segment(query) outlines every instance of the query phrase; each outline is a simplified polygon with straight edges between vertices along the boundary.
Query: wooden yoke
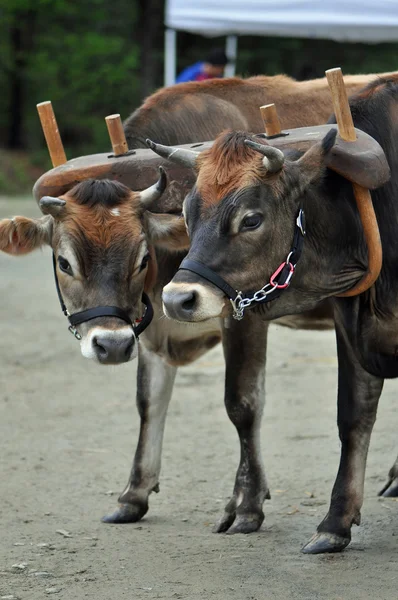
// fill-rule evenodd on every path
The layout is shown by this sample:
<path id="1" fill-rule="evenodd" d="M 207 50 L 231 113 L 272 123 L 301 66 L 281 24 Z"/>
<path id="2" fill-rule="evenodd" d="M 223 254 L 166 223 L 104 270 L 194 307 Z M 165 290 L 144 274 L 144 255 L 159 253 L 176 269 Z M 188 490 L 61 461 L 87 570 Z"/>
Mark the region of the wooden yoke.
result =
<path id="1" fill-rule="evenodd" d="M 128 147 L 123 127 L 121 120 L 120 114 L 113 114 L 105 117 L 106 124 L 112 145 L 114 156 L 120 156 L 126 154 L 128 151 Z"/>
<path id="2" fill-rule="evenodd" d="M 51 101 L 46 101 L 41 103 L 37 104 L 37 108 L 43 131 L 46 141 L 53 167 L 59 166 L 67 162 L 67 160 L 57 124 Z"/>
<path id="3" fill-rule="evenodd" d="M 382 249 L 380 235 L 378 225 L 369 190 L 356 183 L 352 183 L 356 202 L 363 228 L 368 251 L 368 268 L 366 273 L 358 283 L 352 288 L 346 292 L 338 295 L 340 297 L 347 297 L 357 295 L 365 291 L 371 287 L 378 277 L 382 267 Z M 342 139 L 347 142 L 355 142 L 357 138 L 348 101 L 347 95 L 343 79 L 341 68 L 335 68 L 326 71 L 326 75 L 331 93 L 339 134 Z"/>

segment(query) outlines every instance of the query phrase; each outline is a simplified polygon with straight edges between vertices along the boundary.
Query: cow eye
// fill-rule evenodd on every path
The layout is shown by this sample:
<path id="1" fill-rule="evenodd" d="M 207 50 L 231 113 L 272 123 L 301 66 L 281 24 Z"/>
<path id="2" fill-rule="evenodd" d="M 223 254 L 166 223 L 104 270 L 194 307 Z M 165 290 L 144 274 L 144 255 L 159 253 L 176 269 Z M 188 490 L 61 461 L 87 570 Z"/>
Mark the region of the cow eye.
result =
<path id="1" fill-rule="evenodd" d="M 72 275 L 72 269 L 70 264 L 64 257 L 60 256 L 58 258 L 58 263 L 61 270 L 69 275 Z"/>
<path id="2" fill-rule="evenodd" d="M 258 228 L 261 224 L 263 221 L 263 217 L 261 214 L 255 213 L 257 214 L 251 214 L 246 216 L 242 221 L 241 225 L 241 229 L 248 229 L 252 230 Z"/>
<path id="3" fill-rule="evenodd" d="M 143 258 L 140 268 L 140 272 L 144 270 L 146 267 L 148 263 L 150 256 L 150 255 L 148 252 Z"/>

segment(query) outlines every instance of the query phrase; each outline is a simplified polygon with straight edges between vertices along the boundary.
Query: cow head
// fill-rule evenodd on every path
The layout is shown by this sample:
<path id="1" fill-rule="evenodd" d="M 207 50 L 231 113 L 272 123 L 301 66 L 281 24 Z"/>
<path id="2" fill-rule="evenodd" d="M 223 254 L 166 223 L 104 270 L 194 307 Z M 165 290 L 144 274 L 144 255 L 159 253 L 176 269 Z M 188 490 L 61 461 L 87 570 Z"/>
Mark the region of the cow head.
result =
<path id="1" fill-rule="evenodd" d="M 187 258 L 204 265 L 238 291 L 255 291 L 260 289 L 286 258 L 292 245 L 302 194 L 312 181 L 321 177 L 325 171 L 324 156 L 334 144 L 336 131 L 332 130 L 321 143 L 315 145 L 298 160 L 288 160 L 281 151 L 268 145 L 259 144 L 250 134 L 239 132 L 227 132 L 218 137 L 212 147 L 193 158 L 185 152 L 183 156 L 177 152 L 167 153 L 167 147 L 152 146 L 155 151 L 174 160 L 190 161 L 198 173 L 196 185 L 186 198 L 183 209 L 191 243 Z M 195 322 L 230 314 L 231 305 L 223 291 L 197 273 L 181 269 L 163 291 L 163 303 L 166 315 L 178 320 Z"/>
<path id="2" fill-rule="evenodd" d="M 134 192 L 118 182 L 107 180 L 88 180 L 80 183 L 60 198 L 44 197 L 38 202 L 44 217 L 37 219 L 17 217 L 0 221 L 0 250 L 15 255 L 23 255 L 45 245 L 51 246 L 55 257 L 56 272 L 60 288 L 67 310 L 71 314 L 99 306 L 114 306 L 126 312 L 132 322 L 142 316 L 144 308 L 141 302 L 143 291 L 149 292 L 155 284 L 157 271 L 154 244 L 176 249 L 188 244 L 184 221 L 178 215 L 156 214 L 149 211 L 152 203 L 160 197 L 167 184 L 165 173 L 162 169 L 159 181 L 148 189 L 140 192 Z M 117 364 L 133 359 L 137 354 L 137 346 L 132 328 L 119 318 L 111 316 L 95 318 L 78 326 L 82 355 L 104 364 Z"/>

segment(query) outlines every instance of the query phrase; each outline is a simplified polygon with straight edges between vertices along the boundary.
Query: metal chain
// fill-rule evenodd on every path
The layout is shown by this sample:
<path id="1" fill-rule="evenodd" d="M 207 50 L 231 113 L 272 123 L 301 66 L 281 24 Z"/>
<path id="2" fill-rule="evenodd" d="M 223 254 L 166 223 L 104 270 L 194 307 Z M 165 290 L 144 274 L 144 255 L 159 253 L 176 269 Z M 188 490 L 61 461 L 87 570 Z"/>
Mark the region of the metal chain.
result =
<path id="1" fill-rule="evenodd" d="M 255 292 L 251 298 L 242 298 L 242 292 L 239 292 L 234 300 L 230 299 L 233 309 L 233 318 L 237 320 L 242 320 L 244 315 L 244 310 L 249 307 L 255 302 L 259 302 L 265 299 L 270 292 L 274 290 L 277 286 L 277 284 L 272 286 L 269 282 L 259 290 Z M 271 286 L 272 289 L 268 291 L 264 291 Z"/>
<path id="2" fill-rule="evenodd" d="M 259 290 L 255 292 L 251 298 L 243 298 L 242 292 L 239 292 L 234 300 L 230 299 L 233 309 L 233 318 L 237 320 L 242 320 L 244 315 L 244 310 L 249 307 L 254 303 L 263 301 L 266 297 L 278 287 L 278 283 L 267 283 Z M 292 268 L 284 284 L 288 288 L 296 266 L 296 264 L 289 263 L 292 252 L 290 252 L 285 262 L 286 266 L 291 266 Z"/>

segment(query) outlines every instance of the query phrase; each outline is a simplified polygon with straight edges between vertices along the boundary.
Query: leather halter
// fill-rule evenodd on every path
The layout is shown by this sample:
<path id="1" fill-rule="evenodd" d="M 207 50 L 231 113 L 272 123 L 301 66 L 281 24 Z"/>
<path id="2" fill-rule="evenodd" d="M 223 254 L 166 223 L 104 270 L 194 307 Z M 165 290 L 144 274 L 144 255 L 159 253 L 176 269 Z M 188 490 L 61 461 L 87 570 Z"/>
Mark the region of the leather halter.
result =
<path id="1" fill-rule="evenodd" d="M 289 253 L 286 259 L 275 271 L 271 276 L 268 282 L 259 290 L 255 292 L 248 292 L 244 293 L 235 289 L 226 282 L 222 277 L 200 262 L 186 258 L 182 262 L 178 270 L 187 270 L 196 274 L 210 282 L 222 291 L 229 299 L 232 305 L 233 311 L 233 316 L 237 321 L 243 318 L 245 309 L 254 307 L 251 305 L 263 304 L 271 301 L 279 297 L 282 291 L 288 288 L 296 267 L 298 261 L 301 255 L 304 241 L 305 232 L 305 217 L 303 209 L 300 208 L 295 224 L 293 244 Z"/>
<path id="2" fill-rule="evenodd" d="M 61 307 L 63 313 L 68 319 L 70 324 L 68 329 L 73 334 L 76 339 L 81 340 L 81 334 L 77 331 L 76 326 L 82 323 L 101 317 L 109 316 L 121 319 L 131 326 L 134 337 L 138 340 L 140 334 L 148 327 L 152 320 L 153 316 L 153 308 L 149 298 L 144 291 L 142 295 L 142 302 L 146 308 L 143 317 L 136 320 L 134 324 L 126 311 L 114 306 L 99 306 L 75 313 L 71 315 L 67 309 L 63 299 L 59 284 L 56 268 L 56 262 L 55 255 L 53 252 L 53 266 L 56 288 Z"/>

